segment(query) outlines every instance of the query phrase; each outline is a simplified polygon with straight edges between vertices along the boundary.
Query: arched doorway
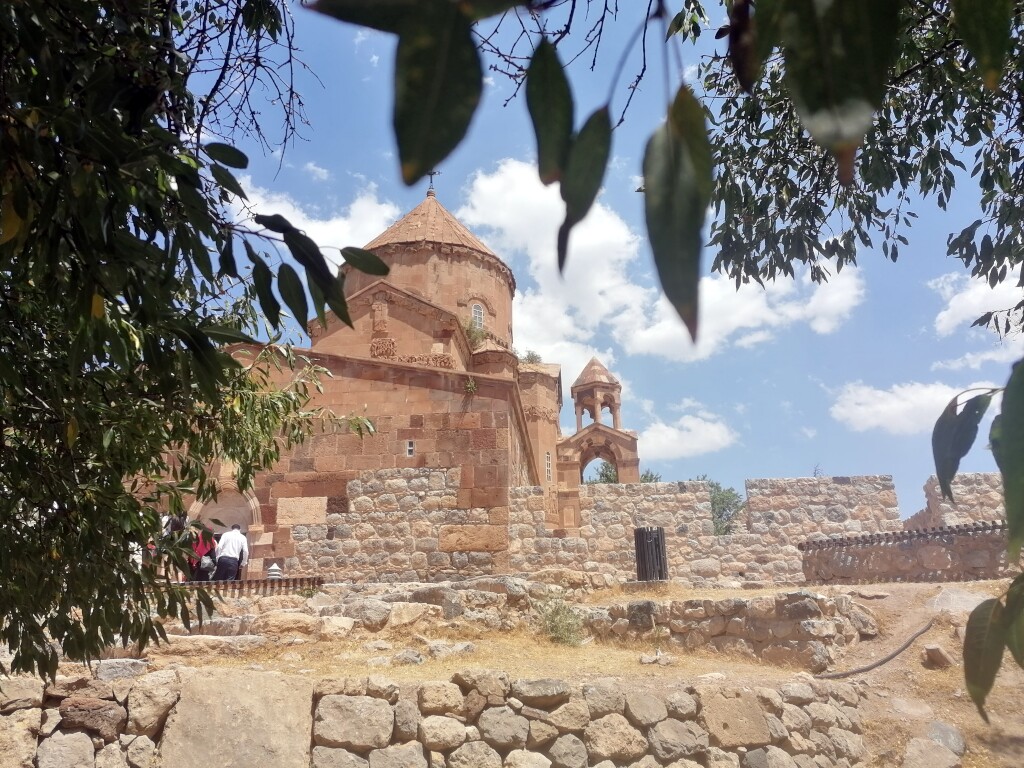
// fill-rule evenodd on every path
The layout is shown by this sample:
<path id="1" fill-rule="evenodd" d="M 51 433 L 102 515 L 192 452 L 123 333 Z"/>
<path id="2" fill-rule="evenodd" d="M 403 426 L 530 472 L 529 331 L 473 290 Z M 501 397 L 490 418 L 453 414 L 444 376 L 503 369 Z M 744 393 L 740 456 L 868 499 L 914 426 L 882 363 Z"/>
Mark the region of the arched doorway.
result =
<path id="1" fill-rule="evenodd" d="M 224 532 L 237 523 L 245 534 L 251 525 L 258 525 L 260 521 L 260 503 L 250 491 L 243 493 L 239 492 L 236 487 L 226 487 L 218 496 L 217 500 L 204 503 L 195 502 L 189 510 L 189 519 L 196 521 L 201 521 L 216 534 Z"/>

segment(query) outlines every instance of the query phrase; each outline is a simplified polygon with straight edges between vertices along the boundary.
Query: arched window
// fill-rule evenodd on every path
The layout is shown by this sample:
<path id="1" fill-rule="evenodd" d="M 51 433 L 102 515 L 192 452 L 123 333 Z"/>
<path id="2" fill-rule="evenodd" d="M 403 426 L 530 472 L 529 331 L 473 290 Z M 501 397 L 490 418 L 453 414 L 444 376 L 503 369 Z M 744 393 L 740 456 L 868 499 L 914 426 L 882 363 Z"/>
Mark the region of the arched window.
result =
<path id="1" fill-rule="evenodd" d="M 546 481 L 551 483 L 552 479 L 552 460 L 550 452 L 546 452 L 545 457 L 545 467 Z"/>
<path id="2" fill-rule="evenodd" d="M 472 306 L 472 323 L 475 328 L 483 330 L 484 325 L 484 309 L 482 305 L 478 303 L 474 303 Z"/>

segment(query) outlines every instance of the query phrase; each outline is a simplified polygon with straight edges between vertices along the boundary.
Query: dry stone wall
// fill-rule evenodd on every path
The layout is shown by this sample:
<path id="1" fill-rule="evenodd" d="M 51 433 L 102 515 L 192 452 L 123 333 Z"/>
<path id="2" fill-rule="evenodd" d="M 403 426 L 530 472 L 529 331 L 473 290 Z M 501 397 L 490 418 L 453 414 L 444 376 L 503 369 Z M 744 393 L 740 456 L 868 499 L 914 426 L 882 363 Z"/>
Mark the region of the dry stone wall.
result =
<path id="1" fill-rule="evenodd" d="M 998 578 L 1019 572 L 1020 564 L 1011 567 L 1006 554 L 1007 538 L 1003 523 L 975 523 L 969 525 L 883 535 L 864 536 L 843 540 L 808 542 L 804 547 L 804 574 L 807 581 L 833 583 L 867 583 L 893 581 L 955 581 Z"/>
<path id="2" fill-rule="evenodd" d="M 937 478 L 932 475 L 924 485 L 926 507 L 902 522 L 905 530 L 914 530 L 961 525 L 977 522 L 993 522 L 1005 519 L 1001 476 L 997 473 L 964 473 L 956 475 L 951 484 L 954 501 L 943 498 Z"/>
<path id="3" fill-rule="evenodd" d="M 102 661 L 95 677 L 61 678 L 46 689 L 37 678 L 5 678 L 0 699 L 0 757 L 10 768 L 189 768 L 212 756 L 221 768 L 266 765 L 305 768 L 625 768 L 726 766 L 740 768 L 782 765 L 804 768 L 851 768 L 868 764 L 870 756 L 863 740 L 860 706 L 866 692 L 861 685 L 802 678 L 775 688 L 734 688 L 699 679 L 664 693 L 651 693 L 607 679 L 575 685 L 558 679 L 514 679 L 500 670 L 466 669 L 447 681 L 401 686 L 382 676 L 324 678 L 317 681 L 274 673 L 207 668 L 148 672 L 142 661 Z"/>

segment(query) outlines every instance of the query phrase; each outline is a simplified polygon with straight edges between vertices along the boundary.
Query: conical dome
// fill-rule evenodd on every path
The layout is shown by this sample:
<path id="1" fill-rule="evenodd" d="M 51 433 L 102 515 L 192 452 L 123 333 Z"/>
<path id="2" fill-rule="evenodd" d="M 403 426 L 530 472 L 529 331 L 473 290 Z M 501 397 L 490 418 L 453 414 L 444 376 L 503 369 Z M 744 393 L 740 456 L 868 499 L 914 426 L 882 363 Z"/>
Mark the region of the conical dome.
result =
<path id="1" fill-rule="evenodd" d="M 426 242 L 468 248 L 494 258 L 499 258 L 437 201 L 434 190 L 430 188 L 423 202 L 365 246 L 365 250 L 373 250 L 383 246 L 396 244 L 413 245 Z"/>
<path id="2" fill-rule="evenodd" d="M 598 359 L 595 357 L 590 360 L 572 386 L 573 389 L 597 383 L 616 386 L 619 386 L 619 382 Z"/>

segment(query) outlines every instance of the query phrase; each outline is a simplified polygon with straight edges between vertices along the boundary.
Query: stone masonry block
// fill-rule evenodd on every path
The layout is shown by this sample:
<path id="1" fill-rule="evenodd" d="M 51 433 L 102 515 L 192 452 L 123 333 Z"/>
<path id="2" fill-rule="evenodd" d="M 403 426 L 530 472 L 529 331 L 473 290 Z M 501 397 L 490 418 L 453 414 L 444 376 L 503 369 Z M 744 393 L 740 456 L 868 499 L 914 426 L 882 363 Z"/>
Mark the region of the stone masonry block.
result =
<path id="1" fill-rule="evenodd" d="M 507 526 L 487 525 L 446 525 L 439 528 L 439 549 L 443 552 L 469 552 L 476 551 L 491 552 L 507 550 L 508 544 L 508 533 Z"/>
<path id="2" fill-rule="evenodd" d="M 277 522 L 282 525 L 309 525 L 326 524 L 327 497 L 295 497 L 278 499 Z"/>

